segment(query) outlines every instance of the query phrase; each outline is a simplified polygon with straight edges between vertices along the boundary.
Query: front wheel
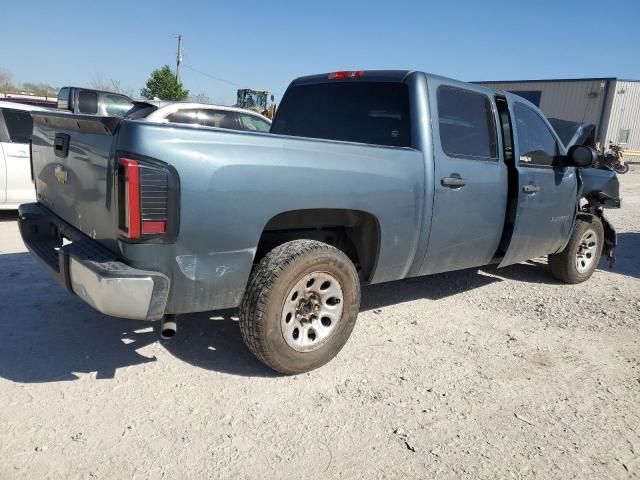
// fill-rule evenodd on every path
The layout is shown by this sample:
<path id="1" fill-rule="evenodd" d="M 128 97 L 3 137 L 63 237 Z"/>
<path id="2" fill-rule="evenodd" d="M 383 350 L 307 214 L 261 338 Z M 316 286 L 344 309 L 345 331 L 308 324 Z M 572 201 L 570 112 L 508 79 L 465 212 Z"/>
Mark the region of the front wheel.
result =
<path id="1" fill-rule="evenodd" d="M 615 166 L 614 170 L 615 168 L 616 173 L 621 174 L 626 174 L 629 170 L 629 165 L 625 163 L 619 163 Z"/>
<path id="2" fill-rule="evenodd" d="M 548 256 L 548 261 L 552 275 L 559 280 L 571 284 L 581 283 L 589 279 L 597 267 L 603 247 L 604 237 L 604 230 L 600 220 L 597 216 L 583 214 L 577 217 L 572 234 L 568 243 L 563 251 Z"/>
<path id="3" fill-rule="evenodd" d="M 247 346 L 258 359 L 276 371 L 287 374 L 301 373 L 320 367 L 336 356 L 348 339 L 354 327 L 360 304 L 360 288 L 358 276 L 354 265 L 343 252 L 327 244 L 309 240 L 296 240 L 280 245 L 267 254 L 253 271 L 240 308 L 240 327 L 243 338 Z"/>

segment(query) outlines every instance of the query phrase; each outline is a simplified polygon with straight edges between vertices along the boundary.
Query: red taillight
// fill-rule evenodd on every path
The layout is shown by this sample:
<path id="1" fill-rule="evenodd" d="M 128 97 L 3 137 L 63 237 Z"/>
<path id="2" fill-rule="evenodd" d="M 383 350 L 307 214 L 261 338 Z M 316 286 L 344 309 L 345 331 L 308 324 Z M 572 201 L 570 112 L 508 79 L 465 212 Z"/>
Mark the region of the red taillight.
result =
<path id="1" fill-rule="evenodd" d="M 328 79 L 351 79 L 360 78 L 364 76 L 364 71 L 339 71 L 333 72 L 328 74 Z"/>
<path id="2" fill-rule="evenodd" d="M 176 238 L 178 224 L 179 200 L 178 194 L 179 182 L 177 174 L 170 166 L 154 159 L 119 157 L 117 165 L 117 193 L 118 225 L 121 238 L 138 242 L 144 242 L 150 240 L 157 242 L 169 242 Z"/>
<path id="3" fill-rule="evenodd" d="M 145 234 L 151 234 L 166 233 L 166 221 L 142 221 L 142 232 Z"/>
<path id="4" fill-rule="evenodd" d="M 139 239 L 141 232 L 140 197 L 140 177 L 139 166 L 137 161 L 125 158 L 119 158 L 118 163 L 120 168 L 121 182 L 121 192 L 124 198 L 121 199 L 121 208 L 122 222 L 121 229 L 122 233 L 126 238 L 133 239 Z"/>

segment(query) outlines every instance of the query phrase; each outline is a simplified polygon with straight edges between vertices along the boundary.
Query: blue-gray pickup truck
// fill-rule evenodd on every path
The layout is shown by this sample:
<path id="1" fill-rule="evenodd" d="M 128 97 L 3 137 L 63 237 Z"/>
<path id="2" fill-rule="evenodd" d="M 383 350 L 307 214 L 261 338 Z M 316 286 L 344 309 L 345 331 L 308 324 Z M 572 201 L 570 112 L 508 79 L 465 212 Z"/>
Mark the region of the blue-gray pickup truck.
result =
<path id="1" fill-rule="evenodd" d="M 595 152 L 579 144 L 566 149 L 542 113 L 522 97 L 416 71 L 349 71 L 302 77 L 290 83 L 269 133 L 238 132 L 200 126 L 145 122 L 143 109 L 122 118 L 43 112 L 33 112 L 32 171 L 38 202 L 20 206 L 19 221 L 24 242 L 65 288 L 108 316 L 159 321 L 166 337 L 174 333 L 178 314 L 240 307 L 240 330 L 249 349 L 268 366 L 287 375 L 307 371 L 326 363 L 340 351 L 354 327 L 360 304 L 360 286 L 492 264 L 503 266 L 547 255 L 550 273 L 562 282 L 577 283 L 589 279 L 603 254 L 613 260 L 616 232 L 603 216 L 603 208 L 620 207 L 617 176 L 609 170 L 590 168 Z"/>

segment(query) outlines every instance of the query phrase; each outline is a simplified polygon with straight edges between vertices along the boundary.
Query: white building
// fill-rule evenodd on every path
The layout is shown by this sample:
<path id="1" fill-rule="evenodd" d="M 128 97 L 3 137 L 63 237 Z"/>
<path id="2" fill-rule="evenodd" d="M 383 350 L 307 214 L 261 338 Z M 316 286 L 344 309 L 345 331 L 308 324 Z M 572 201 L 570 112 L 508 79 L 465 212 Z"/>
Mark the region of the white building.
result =
<path id="1" fill-rule="evenodd" d="M 518 94 L 535 104 L 549 117 L 594 124 L 596 128 L 596 140 L 606 147 L 611 142 L 623 145 L 630 154 L 640 155 L 640 80 L 623 80 L 615 78 L 585 78 L 579 79 L 496 81 L 473 82 L 499 90 L 504 90 Z"/>

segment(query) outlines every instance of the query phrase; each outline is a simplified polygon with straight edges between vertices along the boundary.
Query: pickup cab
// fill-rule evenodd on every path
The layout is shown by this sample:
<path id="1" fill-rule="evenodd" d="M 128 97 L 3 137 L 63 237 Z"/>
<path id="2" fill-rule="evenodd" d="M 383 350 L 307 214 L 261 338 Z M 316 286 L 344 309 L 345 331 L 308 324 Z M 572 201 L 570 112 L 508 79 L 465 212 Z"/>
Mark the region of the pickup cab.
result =
<path id="1" fill-rule="evenodd" d="M 563 282 L 576 283 L 589 279 L 603 253 L 612 261 L 617 235 L 602 213 L 604 208 L 620 206 L 616 173 L 590 167 L 595 152 L 584 145 L 566 149 L 541 111 L 520 96 L 417 71 L 352 71 L 301 77 L 290 83 L 268 134 L 108 117 L 34 112 L 32 168 L 38 202 L 20 206 L 19 221 L 24 243 L 66 289 L 107 315 L 160 322 L 162 335 L 173 336 L 178 314 L 240 307 L 240 331 L 249 349 L 264 363 L 283 374 L 301 373 L 323 365 L 340 351 L 352 331 L 360 307 L 360 286 L 492 264 L 502 267 L 547 255 L 551 274 Z"/>
<path id="2" fill-rule="evenodd" d="M 119 93 L 78 87 L 61 87 L 58 93 L 57 102 L 57 107 L 62 110 L 67 110 L 73 113 L 87 114 L 105 116 L 124 116 L 132 107 L 134 103 L 128 96 Z"/>

